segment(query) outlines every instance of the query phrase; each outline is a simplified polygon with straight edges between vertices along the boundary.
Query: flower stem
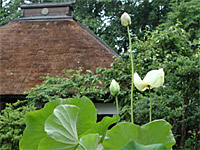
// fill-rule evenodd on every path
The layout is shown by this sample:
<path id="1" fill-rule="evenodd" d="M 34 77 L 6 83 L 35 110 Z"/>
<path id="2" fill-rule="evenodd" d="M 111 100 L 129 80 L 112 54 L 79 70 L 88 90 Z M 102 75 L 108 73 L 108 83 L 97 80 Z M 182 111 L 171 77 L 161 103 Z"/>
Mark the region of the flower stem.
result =
<path id="1" fill-rule="evenodd" d="M 118 104 L 118 100 L 117 96 L 115 96 L 116 106 L 117 112 L 117 116 L 119 116 L 119 109 Z"/>
<path id="2" fill-rule="evenodd" d="M 134 75 L 134 71 L 133 58 L 132 49 L 132 45 L 130 33 L 129 26 L 127 26 L 128 35 L 129 41 L 130 54 L 131 60 L 132 75 L 131 88 L 131 122 L 134 123 L 133 116 L 133 87 Z"/>
<path id="3" fill-rule="evenodd" d="M 151 113 L 152 109 L 152 102 L 150 90 L 149 88 L 149 98 L 150 102 L 149 115 L 149 120 L 151 123 L 152 119 L 152 111 Z"/>

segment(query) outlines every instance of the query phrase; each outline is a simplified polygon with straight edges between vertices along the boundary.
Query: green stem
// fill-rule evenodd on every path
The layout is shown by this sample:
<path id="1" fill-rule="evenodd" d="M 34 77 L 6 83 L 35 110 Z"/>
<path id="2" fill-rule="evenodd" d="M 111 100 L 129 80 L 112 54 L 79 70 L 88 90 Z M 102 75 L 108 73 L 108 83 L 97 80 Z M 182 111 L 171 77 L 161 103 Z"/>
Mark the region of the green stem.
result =
<path id="1" fill-rule="evenodd" d="M 133 116 L 133 87 L 134 75 L 134 71 L 133 58 L 132 49 L 132 45 L 130 33 L 129 26 L 127 26 L 128 35 L 129 41 L 130 54 L 131 60 L 132 75 L 131 88 L 131 122 L 134 123 Z"/>
<path id="2" fill-rule="evenodd" d="M 118 104 L 118 100 L 117 96 L 115 96 L 116 106 L 117 112 L 117 116 L 119 116 L 119 109 Z"/>
<path id="3" fill-rule="evenodd" d="M 152 120 L 152 111 L 151 113 L 152 109 L 152 102 L 150 90 L 149 88 L 149 96 L 150 102 L 149 115 L 149 119 L 150 123 Z"/>

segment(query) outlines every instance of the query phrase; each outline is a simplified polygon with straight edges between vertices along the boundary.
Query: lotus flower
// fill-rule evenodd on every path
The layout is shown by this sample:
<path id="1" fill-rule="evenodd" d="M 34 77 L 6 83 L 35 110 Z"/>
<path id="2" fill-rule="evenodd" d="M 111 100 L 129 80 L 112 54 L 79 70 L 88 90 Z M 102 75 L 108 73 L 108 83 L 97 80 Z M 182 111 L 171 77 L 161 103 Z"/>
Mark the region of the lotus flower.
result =
<path id="1" fill-rule="evenodd" d="M 134 73 L 134 84 L 137 89 L 141 91 L 145 91 L 146 89 L 150 89 L 160 87 L 164 82 L 164 72 L 162 67 L 161 69 L 157 70 L 152 70 L 148 72 L 143 80 L 141 80 L 141 79 L 138 74 L 139 73 Z"/>

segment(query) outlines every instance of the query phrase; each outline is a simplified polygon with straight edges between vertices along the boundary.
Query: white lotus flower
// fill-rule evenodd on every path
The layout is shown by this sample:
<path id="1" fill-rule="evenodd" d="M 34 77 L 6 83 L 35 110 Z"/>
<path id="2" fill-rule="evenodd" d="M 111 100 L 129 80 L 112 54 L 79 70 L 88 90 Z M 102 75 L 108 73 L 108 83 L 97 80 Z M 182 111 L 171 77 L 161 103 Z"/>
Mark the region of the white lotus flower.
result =
<path id="1" fill-rule="evenodd" d="M 134 73 L 134 84 L 137 89 L 141 91 L 146 91 L 144 90 L 151 88 L 149 89 L 160 87 L 164 82 L 164 72 L 162 67 L 161 69 L 157 70 L 152 70 L 148 72 L 143 80 L 141 80 L 141 79 L 137 73 Z"/>

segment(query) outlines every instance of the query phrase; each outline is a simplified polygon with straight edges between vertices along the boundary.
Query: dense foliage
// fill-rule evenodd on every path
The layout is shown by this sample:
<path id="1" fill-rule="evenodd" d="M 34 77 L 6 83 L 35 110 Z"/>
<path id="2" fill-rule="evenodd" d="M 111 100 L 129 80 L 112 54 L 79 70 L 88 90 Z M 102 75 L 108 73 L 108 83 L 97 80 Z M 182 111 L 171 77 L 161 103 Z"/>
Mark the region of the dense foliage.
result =
<path id="1" fill-rule="evenodd" d="M 19 8 L 20 3 L 24 1 L 22 0 L 16 0 L 10 1 L 7 3 L 6 4 L 6 0 L 2 0 L 1 2 L 0 13 L 0 26 L 4 25 L 10 21 L 10 20 L 18 18 L 21 14 L 21 10 Z"/>
<path id="2" fill-rule="evenodd" d="M 199 0 L 182 0 L 180 1 L 173 1 L 172 6 L 172 11 L 170 11 L 167 15 L 167 19 L 165 23 L 164 23 L 160 25 L 165 27 L 163 28 L 169 27 L 176 24 L 177 20 L 181 22 L 182 23 L 181 27 L 186 30 L 186 31 L 190 33 L 191 37 L 191 39 L 198 39 L 200 36 L 200 5 Z"/>
<path id="3" fill-rule="evenodd" d="M 120 25 L 120 18 L 123 12 L 126 12 L 130 14 L 132 18 L 132 23 L 130 27 L 131 31 L 131 34 L 135 34 L 139 37 L 144 37 L 144 29 L 152 30 L 163 21 L 165 20 L 167 12 L 171 11 L 170 10 L 170 0 L 151 1 L 147 0 L 135 0 L 137 1 L 129 0 L 124 1 L 120 0 L 111 1 L 107 0 L 99 1 L 85 1 L 77 0 L 75 7 L 75 18 L 79 20 L 101 38 L 119 54 L 124 51 L 127 51 L 128 39 L 126 36 L 125 28 Z"/>
<path id="4" fill-rule="evenodd" d="M 6 108 L 0 112 L 0 149 L 3 150 L 18 150 L 19 140 L 21 139 L 23 131 L 25 128 L 25 126 L 24 117 L 26 113 L 30 112 L 35 110 L 35 107 L 31 106 L 27 106 L 25 104 L 28 102 L 26 101 L 18 101 L 18 102 L 11 104 L 7 104 Z M 26 106 L 22 106 L 24 105 Z"/>
<path id="5" fill-rule="evenodd" d="M 72 70 L 70 69 L 62 72 L 67 75 L 70 77 L 64 78 L 58 77 L 49 77 L 51 76 L 42 77 L 46 80 L 40 85 L 38 85 L 30 91 L 27 91 L 26 94 L 28 94 L 27 98 L 29 99 L 29 103 L 39 106 L 44 104 L 47 102 L 55 100 L 59 98 L 65 98 L 74 97 L 79 98 L 83 96 L 86 96 L 94 101 L 98 100 L 102 100 L 103 101 L 109 90 L 102 88 L 102 82 L 100 79 L 100 74 L 95 74 L 89 70 L 85 70 L 87 71 L 85 73 L 81 68 L 78 70 Z"/>

